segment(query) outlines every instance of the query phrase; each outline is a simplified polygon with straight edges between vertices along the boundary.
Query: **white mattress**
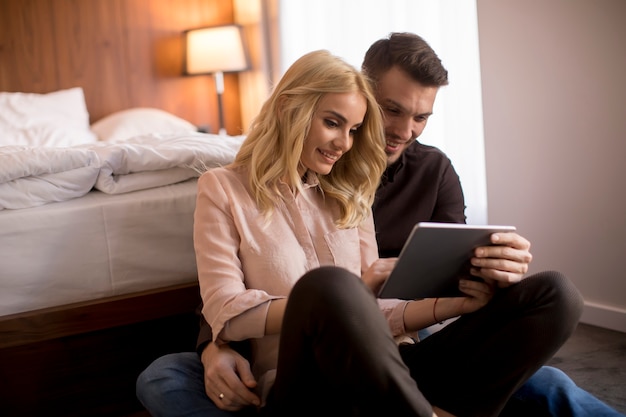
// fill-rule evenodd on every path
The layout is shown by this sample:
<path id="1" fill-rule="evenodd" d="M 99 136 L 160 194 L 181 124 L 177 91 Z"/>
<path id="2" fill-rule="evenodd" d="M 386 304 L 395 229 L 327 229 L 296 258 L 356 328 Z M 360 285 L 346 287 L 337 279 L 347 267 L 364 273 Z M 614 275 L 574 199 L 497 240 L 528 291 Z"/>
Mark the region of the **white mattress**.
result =
<path id="1" fill-rule="evenodd" d="M 0 316 L 38 309 L 195 281 L 197 277 L 192 235 L 197 179 L 191 179 L 182 183 L 128 193 L 112 195 L 93 190 L 82 198 L 26 209 L 0 211 Z"/>

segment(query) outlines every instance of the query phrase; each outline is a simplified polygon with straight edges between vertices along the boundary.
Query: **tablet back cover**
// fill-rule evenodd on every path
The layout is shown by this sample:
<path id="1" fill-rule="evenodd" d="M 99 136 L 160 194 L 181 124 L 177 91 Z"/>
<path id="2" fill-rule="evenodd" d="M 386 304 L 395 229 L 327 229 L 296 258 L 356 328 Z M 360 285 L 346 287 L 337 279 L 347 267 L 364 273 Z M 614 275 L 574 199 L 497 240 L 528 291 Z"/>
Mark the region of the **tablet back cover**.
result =
<path id="1" fill-rule="evenodd" d="M 480 226 L 463 224 L 422 222 L 415 226 L 400 254 L 395 267 L 379 293 L 379 298 L 416 299 L 438 297 L 456 297 L 464 295 L 458 290 L 458 279 L 463 278 L 472 278 L 469 273 L 471 256 L 475 247 L 491 245 L 489 236 L 496 231 L 514 231 L 516 227 L 510 226 L 482 225 Z"/>

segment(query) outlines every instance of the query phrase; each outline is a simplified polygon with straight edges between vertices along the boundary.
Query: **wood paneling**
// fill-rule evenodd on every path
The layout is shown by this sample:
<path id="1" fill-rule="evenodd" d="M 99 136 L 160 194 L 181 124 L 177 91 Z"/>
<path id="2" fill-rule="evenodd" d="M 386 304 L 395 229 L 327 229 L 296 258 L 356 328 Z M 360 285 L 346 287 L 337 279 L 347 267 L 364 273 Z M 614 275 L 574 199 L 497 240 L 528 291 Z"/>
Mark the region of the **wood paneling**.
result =
<path id="1" fill-rule="evenodd" d="M 275 80 L 272 80 L 272 52 L 277 52 L 277 48 L 267 41 L 273 28 L 278 28 L 277 13 L 276 9 L 278 0 L 233 0 L 235 21 L 242 26 L 249 50 L 251 69 L 239 75 L 239 79 L 241 106 L 241 117 L 246 133 L 252 121 L 259 112 L 263 104 L 269 95 Z"/>
<path id="2" fill-rule="evenodd" d="M 182 77 L 182 32 L 190 28 L 234 22 L 232 1 L 216 0 L 0 0 L 0 91 L 44 93 L 78 86 L 84 89 L 90 117 L 93 122 L 113 112 L 133 107 L 154 107 L 163 109 L 186 119 L 197 125 L 209 125 L 212 131 L 217 131 L 218 119 L 214 81 L 211 76 Z M 228 134 L 239 134 L 242 130 L 238 76 L 228 73 L 225 77 L 225 121 Z"/>

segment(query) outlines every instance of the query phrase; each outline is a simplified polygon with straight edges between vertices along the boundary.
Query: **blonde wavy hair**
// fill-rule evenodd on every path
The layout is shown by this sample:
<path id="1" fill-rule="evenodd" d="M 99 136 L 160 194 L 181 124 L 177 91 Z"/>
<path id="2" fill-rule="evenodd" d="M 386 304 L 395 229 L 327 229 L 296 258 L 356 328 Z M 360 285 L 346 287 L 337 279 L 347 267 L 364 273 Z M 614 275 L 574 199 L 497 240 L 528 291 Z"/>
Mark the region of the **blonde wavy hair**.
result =
<path id="1" fill-rule="evenodd" d="M 384 151 L 384 132 L 381 112 L 373 94 L 368 80 L 356 69 L 341 59 L 324 50 L 319 50 L 304 55 L 288 69 L 262 107 L 238 153 L 232 166 L 245 166 L 249 168 L 249 185 L 262 212 L 269 217 L 282 198 L 278 185 L 282 179 L 301 193 L 304 189 L 298 169 L 305 139 L 308 134 L 314 113 L 320 100 L 325 94 L 359 92 L 366 99 L 367 109 L 362 125 L 355 133 L 352 148 L 337 161 L 328 175 L 318 175 L 320 187 L 325 196 L 336 199 L 340 208 L 340 217 L 335 221 L 339 228 L 348 228 L 357 226 L 369 215 L 379 181 L 386 166 L 386 155 Z"/>

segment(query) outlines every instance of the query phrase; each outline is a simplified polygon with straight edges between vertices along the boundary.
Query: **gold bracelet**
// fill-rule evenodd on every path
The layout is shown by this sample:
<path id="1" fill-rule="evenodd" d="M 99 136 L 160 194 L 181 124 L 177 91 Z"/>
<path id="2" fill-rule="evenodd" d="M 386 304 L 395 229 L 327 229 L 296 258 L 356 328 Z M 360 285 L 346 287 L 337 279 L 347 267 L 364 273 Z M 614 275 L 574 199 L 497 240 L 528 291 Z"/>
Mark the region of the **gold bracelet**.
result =
<path id="1" fill-rule="evenodd" d="M 443 324 L 443 321 L 439 321 L 436 316 L 435 311 L 437 303 L 439 299 L 440 298 L 435 298 L 435 300 L 433 306 L 433 316 L 435 323 Z"/>

